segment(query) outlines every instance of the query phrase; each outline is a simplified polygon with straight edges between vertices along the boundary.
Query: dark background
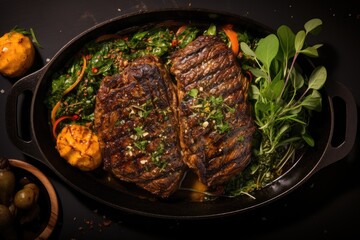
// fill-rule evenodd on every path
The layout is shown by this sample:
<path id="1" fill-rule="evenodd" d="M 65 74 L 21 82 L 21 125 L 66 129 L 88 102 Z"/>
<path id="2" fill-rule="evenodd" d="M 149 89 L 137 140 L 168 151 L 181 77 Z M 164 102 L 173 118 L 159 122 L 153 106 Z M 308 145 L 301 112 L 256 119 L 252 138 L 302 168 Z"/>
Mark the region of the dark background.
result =
<path id="1" fill-rule="evenodd" d="M 162 220 L 137 216 L 116 210 L 94 201 L 74 191 L 67 186 L 43 164 L 22 154 L 8 139 L 6 131 L 4 111 L 8 92 L 16 80 L 0 77 L 0 155 L 7 157 L 29 161 L 42 170 L 48 175 L 58 194 L 61 209 L 58 223 L 51 239 L 180 239 L 192 237 L 195 233 L 203 238 L 218 235 L 225 239 L 232 237 L 238 239 L 358 239 L 360 235 L 360 182 L 358 178 L 360 170 L 359 136 L 357 138 L 354 147 L 347 157 L 319 171 L 293 192 L 266 206 L 242 214 L 224 218 L 194 221 Z M 69 41 L 90 27 L 114 17 L 130 13 L 165 8 L 202 8 L 225 11 L 250 18 L 274 29 L 285 23 L 296 32 L 303 28 L 303 24 L 309 19 L 317 17 L 323 20 L 323 29 L 315 39 L 316 43 L 323 43 L 324 47 L 320 51 L 320 60 L 328 71 L 328 78 L 344 83 L 351 91 L 358 105 L 360 104 L 359 62 L 360 50 L 360 10 L 358 1 L 336 1 L 332 4 L 317 0 L 309 1 L 277 1 L 241 0 L 236 1 L 224 0 L 190 1 L 170 0 L 172 1 L 68 0 L 55 1 L 51 0 L 0 0 L 0 34 L 7 32 L 15 26 L 28 29 L 33 28 L 42 48 L 38 48 L 37 63 L 32 71 L 41 68 Z M 107 219 L 111 221 L 110 226 L 103 226 Z"/>

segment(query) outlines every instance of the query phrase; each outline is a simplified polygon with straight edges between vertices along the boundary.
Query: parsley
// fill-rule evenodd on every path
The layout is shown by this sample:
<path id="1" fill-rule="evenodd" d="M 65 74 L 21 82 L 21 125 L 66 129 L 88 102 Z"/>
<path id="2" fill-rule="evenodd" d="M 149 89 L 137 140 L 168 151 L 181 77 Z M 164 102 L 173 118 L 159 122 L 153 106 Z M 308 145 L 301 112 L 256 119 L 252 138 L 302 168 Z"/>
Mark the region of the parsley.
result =
<path id="1" fill-rule="evenodd" d="M 229 123 L 225 121 L 225 115 L 227 112 L 234 113 L 235 109 L 230 107 L 224 103 L 222 96 L 207 96 L 203 98 L 198 97 L 199 90 L 194 88 L 189 91 L 188 95 L 195 99 L 194 103 L 191 107 L 196 114 L 201 118 L 200 125 L 206 128 L 209 124 L 209 122 L 213 123 L 215 129 L 221 134 L 225 133 L 231 130 L 231 127 Z"/>
<path id="2" fill-rule="evenodd" d="M 139 106 L 135 105 L 133 105 L 130 107 L 134 110 L 137 110 L 137 113 L 140 118 L 142 118 L 146 119 L 151 112 L 152 110 L 152 103 L 151 99 L 148 99 L 146 102 Z"/>
<path id="3" fill-rule="evenodd" d="M 166 168 L 167 162 L 163 160 L 161 160 L 161 156 L 164 152 L 164 144 L 162 143 L 161 142 L 157 148 L 157 150 L 152 153 L 151 154 L 151 159 L 155 166 L 159 167 L 161 172 L 162 171 Z"/>
<path id="4" fill-rule="evenodd" d="M 142 140 L 140 141 L 135 141 L 134 144 L 140 151 L 144 152 L 146 150 L 147 140 Z"/>
<path id="5" fill-rule="evenodd" d="M 132 136 L 132 137 L 135 141 L 134 142 L 135 147 L 137 147 L 140 151 L 145 152 L 148 141 L 143 139 L 148 133 L 143 130 L 141 125 L 136 127 L 134 127 L 134 129 L 136 133 L 137 134 Z"/>

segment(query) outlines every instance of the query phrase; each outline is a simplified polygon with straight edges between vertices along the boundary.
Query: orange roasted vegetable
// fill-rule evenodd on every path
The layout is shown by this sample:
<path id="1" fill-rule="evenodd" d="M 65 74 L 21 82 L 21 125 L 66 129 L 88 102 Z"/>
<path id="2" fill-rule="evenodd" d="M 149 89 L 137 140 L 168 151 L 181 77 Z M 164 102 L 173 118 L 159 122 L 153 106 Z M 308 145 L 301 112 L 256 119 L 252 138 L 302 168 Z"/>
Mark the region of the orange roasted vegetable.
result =
<path id="1" fill-rule="evenodd" d="M 237 33 L 233 30 L 233 26 L 230 24 L 228 24 L 223 27 L 223 31 L 224 31 L 226 35 L 229 39 L 231 45 L 231 49 L 236 57 L 239 51 L 239 43 L 237 37 Z"/>
<path id="2" fill-rule="evenodd" d="M 0 73 L 5 76 L 10 77 L 20 77 L 24 75 L 30 69 L 34 62 L 35 56 L 35 49 L 33 44 L 30 38 L 19 32 L 12 31 L 5 34 L 0 38 Z"/>
<path id="3" fill-rule="evenodd" d="M 57 136 L 57 143 L 56 147 L 61 156 L 71 165 L 80 169 L 84 171 L 89 171 L 93 170 L 97 168 L 101 165 L 102 161 L 101 152 L 99 144 L 98 137 L 88 127 L 81 125 L 74 124 L 70 124 L 65 126 Z"/>

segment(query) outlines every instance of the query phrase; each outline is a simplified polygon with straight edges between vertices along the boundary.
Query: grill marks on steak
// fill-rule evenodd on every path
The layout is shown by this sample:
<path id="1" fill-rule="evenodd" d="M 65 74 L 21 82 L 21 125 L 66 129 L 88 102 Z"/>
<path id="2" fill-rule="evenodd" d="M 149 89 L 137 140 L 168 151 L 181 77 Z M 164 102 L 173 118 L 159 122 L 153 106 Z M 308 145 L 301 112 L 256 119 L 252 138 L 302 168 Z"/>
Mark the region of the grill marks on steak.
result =
<path id="1" fill-rule="evenodd" d="M 177 190 L 184 173 L 186 166 L 181 159 L 178 132 L 178 121 L 176 113 L 177 101 L 175 88 L 165 68 L 158 58 L 154 56 L 145 56 L 135 60 L 120 74 L 110 77 L 106 77 L 102 82 L 97 95 L 95 110 L 95 128 L 99 136 L 104 164 L 104 168 L 112 173 L 121 180 L 134 183 L 152 193 L 162 197 L 167 197 Z"/>
<path id="2" fill-rule="evenodd" d="M 220 185 L 224 183 L 244 169 L 250 160 L 252 135 L 255 130 L 250 112 L 250 106 L 247 100 L 247 93 L 250 82 L 241 74 L 241 69 L 231 51 L 219 38 L 212 36 L 200 36 L 184 48 L 175 53 L 172 57 L 172 66 L 170 71 L 176 76 L 179 106 L 180 143 L 183 153 L 183 159 L 186 164 L 197 173 L 201 182 L 210 187 Z M 201 99 L 208 99 L 212 97 L 223 100 L 221 110 L 223 115 L 222 123 L 228 123 L 229 130 L 223 133 L 216 129 L 216 121 L 207 119 L 207 117 L 213 109 L 200 108 Z M 193 88 L 199 91 L 197 97 L 191 97 L 189 93 Z M 234 111 L 227 111 L 230 107 Z"/>
<path id="3" fill-rule="evenodd" d="M 233 53 L 219 38 L 212 36 L 200 36 L 183 49 L 178 51 L 171 57 L 172 65 L 170 70 L 177 80 L 177 90 L 173 84 L 166 69 L 157 57 L 147 56 L 136 59 L 120 74 L 105 78 L 102 82 L 96 99 L 95 116 L 95 128 L 99 136 L 104 164 L 104 168 L 122 180 L 134 183 L 152 193 L 165 198 L 177 190 L 187 166 L 194 170 L 201 182 L 210 187 L 222 185 L 245 168 L 251 158 L 251 142 L 255 127 L 251 116 L 247 93 L 250 83 L 242 73 Z M 196 96 L 188 94 L 195 89 L 199 92 Z M 220 124 L 227 127 L 221 129 Z"/>

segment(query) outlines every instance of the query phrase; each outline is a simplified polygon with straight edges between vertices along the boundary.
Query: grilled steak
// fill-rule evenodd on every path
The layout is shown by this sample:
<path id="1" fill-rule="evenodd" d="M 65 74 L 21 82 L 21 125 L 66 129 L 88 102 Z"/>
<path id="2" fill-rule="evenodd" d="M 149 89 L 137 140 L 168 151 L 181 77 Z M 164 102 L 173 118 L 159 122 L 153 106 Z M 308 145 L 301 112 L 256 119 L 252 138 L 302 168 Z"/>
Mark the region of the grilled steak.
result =
<path id="1" fill-rule="evenodd" d="M 232 51 L 218 38 L 214 36 L 200 36 L 184 48 L 175 53 L 171 58 L 172 64 L 170 71 L 174 74 L 177 81 L 179 108 L 180 143 L 183 153 L 183 159 L 189 167 L 195 171 L 201 182 L 210 187 L 221 185 L 243 170 L 250 160 L 252 135 L 255 130 L 250 112 L 250 105 L 247 101 L 247 93 L 249 85 L 248 79 L 243 75 Z"/>
<path id="2" fill-rule="evenodd" d="M 96 98 L 95 117 L 95 128 L 99 136 L 104 164 L 104 169 L 109 171 L 122 180 L 133 183 L 146 190 L 161 197 L 167 197 L 177 189 L 183 176 L 186 166 L 181 159 L 181 150 L 179 145 L 178 128 L 178 121 L 176 113 L 177 104 L 176 91 L 167 71 L 156 56 L 145 56 L 135 60 L 120 74 L 110 77 L 106 77 L 102 82 Z"/>

